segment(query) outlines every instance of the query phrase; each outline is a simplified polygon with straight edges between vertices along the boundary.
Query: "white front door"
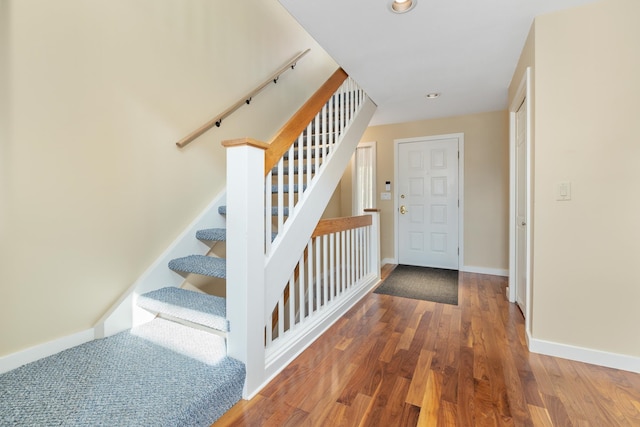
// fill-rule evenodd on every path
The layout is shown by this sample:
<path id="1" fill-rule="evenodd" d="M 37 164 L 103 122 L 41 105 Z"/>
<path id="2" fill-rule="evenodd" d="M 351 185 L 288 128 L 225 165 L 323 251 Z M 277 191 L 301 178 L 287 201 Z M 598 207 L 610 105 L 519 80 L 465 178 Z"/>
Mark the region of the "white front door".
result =
<path id="1" fill-rule="evenodd" d="M 400 264 L 451 269 L 458 269 L 458 205 L 458 137 L 440 139 L 434 138 L 398 143 L 397 152 L 398 190 L 396 195 L 398 207 L 398 260 Z"/>
<path id="2" fill-rule="evenodd" d="M 516 113 L 516 136 L 515 187 L 516 211 L 515 234 L 516 238 L 515 247 L 515 272 L 516 302 L 519 306 L 523 314 L 526 316 L 527 292 L 526 280 L 527 258 L 526 254 L 527 242 L 527 201 L 528 197 L 527 190 L 527 147 L 528 143 L 526 129 L 527 108 L 525 99 Z"/>

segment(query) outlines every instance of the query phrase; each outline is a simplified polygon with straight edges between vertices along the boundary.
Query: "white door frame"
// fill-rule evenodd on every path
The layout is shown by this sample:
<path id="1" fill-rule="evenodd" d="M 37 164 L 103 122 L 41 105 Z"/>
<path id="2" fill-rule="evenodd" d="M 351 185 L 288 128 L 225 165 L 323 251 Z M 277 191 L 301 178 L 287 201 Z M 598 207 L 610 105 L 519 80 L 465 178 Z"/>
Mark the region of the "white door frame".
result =
<path id="1" fill-rule="evenodd" d="M 528 342 L 531 332 L 531 308 L 532 304 L 531 281 L 531 249 L 532 245 L 531 232 L 533 219 L 532 214 L 532 190 L 531 167 L 532 163 L 531 136 L 531 116 L 532 112 L 531 103 L 531 67 L 528 67 L 525 72 L 509 109 L 510 123 L 510 198 L 509 231 L 509 284 L 507 295 L 510 302 L 516 303 L 516 285 L 517 281 L 516 272 L 516 143 L 516 114 L 524 100 L 527 109 L 526 122 L 527 155 L 525 184 L 527 191 L 526 223 L 525 227 L 526 239 L 525 257 L 526 261 L 525 282 L 525 331 Z"/>
<path id="2" fill-rule="evenodd" d="M 464 264 L 464 133 L 454 133 L 448 134 L 398 139 L 394 140 L 394 218 L 394 254 L 396 264 L 399 258 L 399 203 L 398 199 L 399 161 L 399 144 L 410 142 L 428 141 L 457 138 L 458 142 L 459 161 L 458 164 L 458 197 L 459 201 L 458 218 L 458 246 L 459 250 L 458 259 L 458 270 L 462 272 Z"/>
<path id="3" fill-rule="evenodd" d="M 370 142 L 360 142 L 356 148 L 351 160 L 352 195 L 352 216 L 363 215 L 355 211 L 355 209 L 357 198 L 357 194 L 359 190 L 357 185 L 356 170 L 357 163 L 356 158 L 357 149 L 359 148 L 368 147 L 372 149 L 373 157 L 373 178 L 372 189 L 373 195 L 372 199 L 373 205 L 367 208 L 376 208 L 377 184 L 377 141 L 372 141 Z"/>

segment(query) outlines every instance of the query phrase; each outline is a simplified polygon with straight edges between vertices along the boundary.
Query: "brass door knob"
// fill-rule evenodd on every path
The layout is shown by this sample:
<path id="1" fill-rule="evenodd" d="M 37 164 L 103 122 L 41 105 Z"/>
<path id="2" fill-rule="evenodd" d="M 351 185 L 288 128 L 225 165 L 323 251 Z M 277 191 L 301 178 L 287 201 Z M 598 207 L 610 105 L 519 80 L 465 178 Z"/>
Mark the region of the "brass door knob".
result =
<path id="1" fill-rule="evenodd" d="M 405 214 L 407 211 L 406 207 L 403 205 L 401 205 L 400 208 L 400 212 L 401 214 Z"/>

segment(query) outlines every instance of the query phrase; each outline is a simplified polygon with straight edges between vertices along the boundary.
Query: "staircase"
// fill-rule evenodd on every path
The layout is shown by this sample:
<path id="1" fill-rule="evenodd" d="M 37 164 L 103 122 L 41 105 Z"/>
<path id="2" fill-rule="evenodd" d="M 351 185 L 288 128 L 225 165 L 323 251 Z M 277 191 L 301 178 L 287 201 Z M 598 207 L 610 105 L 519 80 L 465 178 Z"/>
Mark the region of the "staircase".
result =
<path id="1" fill-rule="evenodd" d="M 209 425 L 242 398 L 250 398 L 272 377 L 370 289 L 379 280 L 379 262 L 377 214 L 351 219 L 318 222 L 376 106 L 350 81 L 340 85 L 340 91 L 321 101 L 309 101 L 319 113 L 310 120 L 291 119 L 302 127 L 293 138 L 287 125 L 269 145 L 249 140 L 247 144 L 228 144 L 227 202 L 216 205 L 218 218 L 199 221 L 215 223 L 214 227 L 199 228 L 189 239 L 203 242 L 193 248 L 208 247 L 209 251 L 174 257 L 146 273 L 96 327 L 97 339 L 0 375 L 0 425 Z M 225 294 L 213 295 L 201 292 L 189 283 L 202 276 L 227 280 Z M 171 286 L 161 287 L 163 273 L 168 268 L 172 271 Z M 226 246 L 226 259 L 214 254 L 213 247 Z M 347 77 L 341 69 L 329 80 L 343 79 Z M 182 284 L 176 282 L 176 277 L 185 278 Z"/>

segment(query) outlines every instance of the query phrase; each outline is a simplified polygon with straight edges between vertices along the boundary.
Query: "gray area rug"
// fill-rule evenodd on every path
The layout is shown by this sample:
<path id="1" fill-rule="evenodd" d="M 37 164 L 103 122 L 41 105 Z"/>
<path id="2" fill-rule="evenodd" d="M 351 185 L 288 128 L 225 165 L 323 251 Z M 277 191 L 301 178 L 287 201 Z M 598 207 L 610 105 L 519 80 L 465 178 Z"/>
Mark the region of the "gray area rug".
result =
<path id="1" fill-rule="evenodd" d="M 398 265 L 374 292 L 376 293 L 448 304 L 454 305 L 458 305 L 458 270 L 452 270 L 422 267 L 403 265 Z"/>

